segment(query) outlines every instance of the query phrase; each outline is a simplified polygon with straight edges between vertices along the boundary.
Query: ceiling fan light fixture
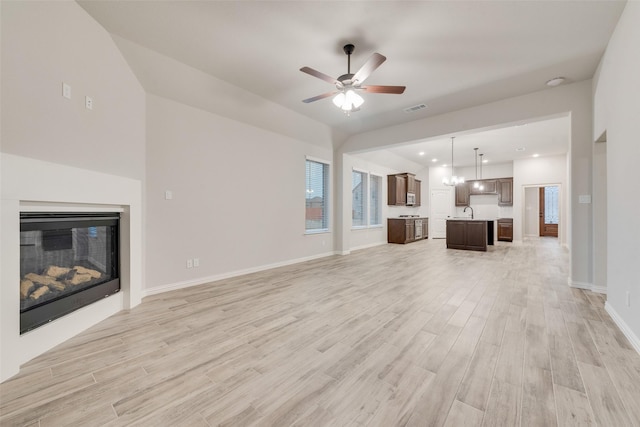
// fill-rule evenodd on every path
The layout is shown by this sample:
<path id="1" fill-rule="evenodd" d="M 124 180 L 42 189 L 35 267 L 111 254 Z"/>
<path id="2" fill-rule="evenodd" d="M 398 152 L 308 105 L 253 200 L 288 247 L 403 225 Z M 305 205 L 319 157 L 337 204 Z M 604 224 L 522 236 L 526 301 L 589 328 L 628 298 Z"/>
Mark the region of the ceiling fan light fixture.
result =
<path id="1" fill-rule="evenodd" d="M 362 104 L 364 103 L 364 99 L 353 90 L 350 89 L 345 92 L 341 92 L 336 95 L 333 99 L 333 103 L 339 108 L 346 112 L 357 111 Z"/>

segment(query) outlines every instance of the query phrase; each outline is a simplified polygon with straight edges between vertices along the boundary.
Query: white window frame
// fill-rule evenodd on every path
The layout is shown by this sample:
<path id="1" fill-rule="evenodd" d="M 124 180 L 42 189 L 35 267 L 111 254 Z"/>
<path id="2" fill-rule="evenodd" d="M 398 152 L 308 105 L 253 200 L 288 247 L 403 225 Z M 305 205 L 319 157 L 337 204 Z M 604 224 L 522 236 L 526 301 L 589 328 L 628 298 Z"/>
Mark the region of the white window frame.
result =
<path id="1" fill-rule="evenodd" d="M 353 192 L 351 197 L 352 216 L 351 221 L 352 229 L 364 229 L 369 227 L 369 172 L 364 170 L 353 168 L 352 171 L 351 182 L 353 182 L 353 173 L 357 173 L 362 174 L 363 178 L 363 186 L 365 187 L 363 191 L 363 210 L 364 208 L 363 217 L 363 224 L 359 225 L 354 225 L 353 222 L 354 221 L 353 214 L 354 207 L 353 204 Z"/>
<path id="2" fill-rule="evenodd" d="M 383 226 L 382 210 L 383 206 L 383 176 L 373 173 L 369 173 L 369 187 L 368 185 L 369 193 L 368 197 L 369 207 L 368 206 L 369 213 L 368 220 L 369 228 L 382 228 Z M 372 204 L 371 195 L 371 177 L 373 176 L 379 178 L 380 180 L 378 191 L 379 191 L 378 198 L 378 204 L 377 208 L 379 213 L 379 218 L 380 222 L 376 224 L 371 224 L 371 208 Z"/>
<path id="3" fill-rule="evenodd" d="M 304 235 L 311 235 L 331 233 L 332 219 L 331 199 L 332 193 L 332 162 L 325 159 L 309 156 L 305 156 L 305 175 L 304 179 L 305 185 L 305 208 L 304 231 Z M 306 167 L 307 161 L 324 164 L 327 165 L 327 183 L 325 191 L 324 199 L 326 214 L 326 228 L 310 229 L 306 229 L 306 198 L 307 184 Z"/>
<path id="4" fill-rule="evenodd" d="M 366 178 L 366 195 L 365 193 L 366 201 L 365 205 L 366 215 L 365 214 L 366 220 L 364 225 L 353 225 L 353 214 L 351 220 L 351 230 L 359 230 L 373 228 L 383 228 L 382 219 L 382 194 L 379 194 L 379 200 L 380 224 L 371 224 L 371 175 L 380 178 L 380 186 L 379 191 L 383 193 L 383 176 L 366 170 L 356 168 L 352 168 L 352 174 L 355 172 L 365 174 Z M 353 212 L 353 196 L 351 199 L 351 207 Z"/>

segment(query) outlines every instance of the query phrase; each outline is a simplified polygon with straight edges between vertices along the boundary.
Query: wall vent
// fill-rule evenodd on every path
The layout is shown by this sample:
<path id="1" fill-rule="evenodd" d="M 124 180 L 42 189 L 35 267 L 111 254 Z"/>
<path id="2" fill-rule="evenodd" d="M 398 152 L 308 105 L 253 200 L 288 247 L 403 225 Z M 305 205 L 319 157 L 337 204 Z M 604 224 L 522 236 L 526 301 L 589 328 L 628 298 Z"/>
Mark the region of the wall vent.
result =
<path id="1" fill-rule="evenodd" d="M 409 113 L 417 111 L 423 109 L 427 108 L 427 105 L 423 104 L 420 104 L 410 107 L 404 109 L 404 112 Z"/>

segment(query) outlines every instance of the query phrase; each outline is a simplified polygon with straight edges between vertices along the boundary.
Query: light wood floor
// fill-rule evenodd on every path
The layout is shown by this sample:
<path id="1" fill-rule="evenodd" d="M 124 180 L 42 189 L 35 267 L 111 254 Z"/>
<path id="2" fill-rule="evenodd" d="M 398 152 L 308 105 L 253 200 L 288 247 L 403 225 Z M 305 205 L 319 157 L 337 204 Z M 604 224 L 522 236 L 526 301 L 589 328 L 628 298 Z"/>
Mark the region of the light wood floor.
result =
<path id="1" fill-rule="evenodd" d="M 18 376 L 0 386 L 0 425 L 5 426 L 215 426 L 219 425 L 310 426 L 548 426 L 559 425 L 640 426 L 640 358 L 604 310 L 604 296 L 567 287 L 568 254 L 551 237 L 518 245 L 500 242 L 487 253 L 447 250 L 443 240 L 430 240 L 404 245 L 387 245 L 360 251 L 346 257 L 336 256 L 146 298 L 141 306 L 113 317 L 25 365 Z"/>

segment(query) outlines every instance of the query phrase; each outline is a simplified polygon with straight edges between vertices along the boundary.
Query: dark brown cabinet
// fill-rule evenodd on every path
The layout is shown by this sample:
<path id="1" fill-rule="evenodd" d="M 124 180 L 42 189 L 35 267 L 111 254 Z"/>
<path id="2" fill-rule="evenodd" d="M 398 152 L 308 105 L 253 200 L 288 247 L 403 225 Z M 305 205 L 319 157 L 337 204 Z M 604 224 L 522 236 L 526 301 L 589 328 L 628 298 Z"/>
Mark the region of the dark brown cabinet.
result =
<path id="1" fill-rule="evenodd" d="M 466 206 L 470 205 L 470 195 L 498 195 L 498 206 L 513 206 L 513 178 L 501 178 L 499 179 L 489 179 L 468 181 L 461 185 L 457 185 L 455 188 L 455 206 Z M 474 183 L 477 182 L 483 184 L 483 189 L 474 188 Z"/>
<path id="2" fill-rule="evenodd" d="M 452 249 L 457 249 L 481 251 L 487 251 L 487 244 L 493 244 L 492 238 L 493 234 L 493 221 L 467 220 L 447 220 L 446 225 L 446 238 L 447 248 Z M 491 240 L 488 239 L 491 235 Z"/>
<path id="3" fill-rule="evenodd" d="M 469 185 L 466 181 L 464 184 L 456 185 L 455 188 L 455 206 L 468 206 L 470 203 L 470 196 Z"/>
<path id="4" fill-rule="evenodd" d="M 500 241 L 504 241 L 513 242 L 513 219 L 509 218 L 501 218 L 497 220 L 497 239 Z"/>
<path id="5" fill-rule="evenodd" d="M 393 206 L 420 206 L 421 200 L 421 181 L 416 179 L 414 174 L 408 173 L 401 173 L 403 174 L 388 175 L 388 205 Z M 407 193 L 415 195 L 415 201 L 412 203 L 408 203 L 407 198 Z"/>
<path id="6" fill-rule="evenodd" d="M 417 218 L 413 217 L 411 218 L 388 218 L 387 222 L 388 224 L 388 243 L 395 243 L 404 244 L 428 238 L 428 218 Z M 419 230 L 416 229 L 416 221 L 421 225 Z"/>
<path id="7" fill-rule="evenodd" d="M 467 184 L 469 188 L 470 195 L 487 195 L 497 194 L 497 180 L 493 179 L 485 179 L 487 180 L 468 181 Z M 478 188 L 475 188 L 474 183 L 477 182 L 482 185 L 482 189 Z"/>
<path id="8" fill-rule="evenodd" d="M 406 206 L 407 181 L 406 176 L 400 175 L 388 175 L 388 205 L 397 206 Z"/>
<path id="9" fill-rule="evenodd" d="M 498 206 L 513 206 L 513 178 L 502 178 L 497 180 Z"/>

